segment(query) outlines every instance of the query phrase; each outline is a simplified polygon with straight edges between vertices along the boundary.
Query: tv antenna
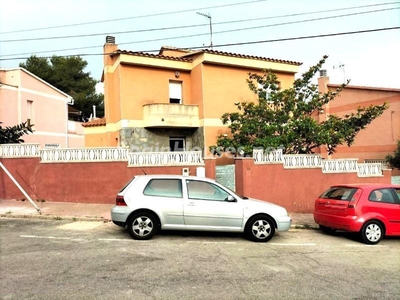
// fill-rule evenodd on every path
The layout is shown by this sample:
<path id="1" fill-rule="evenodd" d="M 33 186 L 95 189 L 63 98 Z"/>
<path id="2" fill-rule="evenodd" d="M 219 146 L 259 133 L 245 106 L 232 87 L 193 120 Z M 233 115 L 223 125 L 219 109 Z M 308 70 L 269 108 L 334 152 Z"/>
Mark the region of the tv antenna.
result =
<path id="1" fill-rule="evenodd" d="M 338 68 L 342 70 L 343 74 L 343 83 L 346 83 L 345 68 L 345 64 L 339 63 L 339 65 L 337 65 L 333 66 L 333 69 L 337 69 Z"/>
<path id="2" fill-rule="evenodd" d="M 197 14 L 205 17 L 209 19 L 210 33 L 210 46 L 208 46 L 212 49 L 213 49 L 212 36 L 212 16 L 211 18 L 210 14 L 206 14 L 198 12 L 197 13 Z"/>

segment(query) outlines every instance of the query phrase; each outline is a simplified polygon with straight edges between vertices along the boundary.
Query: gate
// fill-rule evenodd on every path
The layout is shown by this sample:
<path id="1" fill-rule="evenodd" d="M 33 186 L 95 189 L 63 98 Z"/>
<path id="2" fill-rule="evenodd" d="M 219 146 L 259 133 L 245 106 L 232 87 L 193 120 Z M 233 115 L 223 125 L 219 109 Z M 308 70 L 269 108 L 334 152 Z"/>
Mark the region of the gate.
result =
<path id="1" fill-rule="evenodd" d="M 227 187 L 234 191 L 235 191 L 235 165 L 231 164 L 233 165 L 224 165 L 216 166 L 216 181 L 221 184 L 222 184 Z"/>

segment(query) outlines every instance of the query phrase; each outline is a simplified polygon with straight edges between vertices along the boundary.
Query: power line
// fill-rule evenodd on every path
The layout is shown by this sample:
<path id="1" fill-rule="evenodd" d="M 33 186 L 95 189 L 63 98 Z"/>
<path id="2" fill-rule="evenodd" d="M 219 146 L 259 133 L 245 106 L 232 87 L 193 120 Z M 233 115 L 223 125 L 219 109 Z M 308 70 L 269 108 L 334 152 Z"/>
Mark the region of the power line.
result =
<path id="1" fill-rule="evenodd" d="M 92 33 L 77 35 L 63 36 L 41 37 L 37 37 L 22 39 L 4 40 L 0 41 L 1 43 L 16 42 L 36 41 L 41 40 L 67 39 L 72 38 L 81 38 L 91 36 L 100 36 L 120 34 L 137 33 L 150 32 L 168 30 L 181 29 L 198 27 L 207 26 L 204 24 L 197 24 L 195 25 L 188 25 L 169 27 L 156 28 L 139 30 L 133 30 L 116 32 L 96 33 Z M 390 5 L 396 3 L 398 4 L 400 2 L 390 2 L 388 3 L 383 3 L 370 5 L 356 6 L 352 7 L 318 11 L 301 13 L 268 17 L 257 18 L 229 21 L 213 23 L 213 25 L 218 25 L 235 23 L 248 22 L 263 20 L 280 18 L 297 16 L 314 14 L 347 10 L 362 8 L 379 6 L 386 5 Z M 377 10 L 365 12 L 359 12 L 358 14 L 396 9 L 400 8 L 389 8 L 387 9 Z"/>
<path id="2" fill-rule="evenodd" d="M 309 39 L 330 37 L 335 36 L 348 35 L 368 33 L 375 32 L 392 30 L 396 30 L 400 29 L 400 26 L 396 27 L 380 28 L 355 31 L 324 34 L 315 35 L 307 36 L 294 37 L 275 39 L 255 41 L 252 41 L 236 43 L 221 44 L 213 45 L 214 48 L 224 47 L 237 46 L 256 44 L 276 42 L 280 42 L 296 40 L 300 40 Z M 63 55 L 59 57 L 80 56 L 98 56 L 109 55 L 113 53 L 81 53 L 83 54 L 69 55 Z M 16 57 L 14 58 L 10 58 L 0 59 L 0 61 L 15 60 L 22 60 L 30 57 Z M 191 47 L 181 47 L 188 49 L 201 49 L 205 46 L 193 46 Z M 159 49 L 155 50 L 145 50 L 139 52 L 158 52 Z M 46 58 L 52 58 L 50 57 L 43 57 Z"/>
<path id="3" fill-rule="evenodd" d="M 182 10 L 178 11 L 166 12 L 146 15 L 120 18 L 96 21 L 80 23 L 61 25 L 45 27 L 29 29 L 20 30 L 5 32 L 0 32 L 0 34 L 7 34 L 21 32 L 34 31 L 51 29 L 78 26 L 86 25 L 103 23 L 135 19 L 151 17 L 164 15 L 168 15 L 187 12 L 202 10 L 207 9 L 227 7 L 240 5 L 253 3 L 260 2 L 269 1 L 267 0 L 256 0 L 254 1 L 248 1 L 244 2 L 221 5 L 191 9 Z"/>
<path id="4" fill-rule="evenodd" d="M 364 14 L 384 11 L 389 10 L 400 9 L 400 8 L 392 8 L 377 10 L 362 12 L 358 12 L 333 16 L 316 18 L 303 20 L 286 22 L 266 25 L 243 28 L 233 29 L 222 31 L 213 32 L 214 34 L 218 34 L 249 30 L 271 27 L 287 25 L 302 23 L 325 20 L 334 18 L 345 17 Z M 145 43 L 158 41 L 187 38 L 206 35 L 209 33 L 197 33 L 195 34 L 186 35 L 182 36 L 183 35 L 172 37 L 165 37 L 154 39 L 148 40 L 144 40 L 132 42 L 119 43 L 119 45 L 135 44 L 140 43 Z M 57 50 L 49 50 L 31 53 L 10 54 L 4 55 L 0 55 L 0 57 L 6 57 L 18 55 L 26 55 L 40 53 L 49 53 L 54 52 L 69 51 L 86 49 L 99 48 L 103 46 L 101 45 L 97 46 L 93 46 L 81 47 L 70 48 Z"/>

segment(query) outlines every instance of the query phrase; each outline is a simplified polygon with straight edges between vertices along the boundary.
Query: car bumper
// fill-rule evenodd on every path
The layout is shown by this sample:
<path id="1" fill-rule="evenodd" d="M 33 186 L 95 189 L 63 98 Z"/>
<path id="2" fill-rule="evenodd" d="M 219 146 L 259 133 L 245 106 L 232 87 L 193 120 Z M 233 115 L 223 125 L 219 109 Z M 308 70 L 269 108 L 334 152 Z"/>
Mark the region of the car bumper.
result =
<path id="1" fill-rule="evenodd" d="M 121 226 L 126 223 L 128 217 L 130 212 L 129 208 L 126 206 L 114 206 L 111 210 L 111 219 L 114 224 Z"/>
<path id="2" fill-rule="evenodd" d="M 280 217 L 276 220 L 277 222 L 277 227 L 278 231 L 288 231 L 290 228 L 292 223 L 292 219 L 288 216 L 283 216 L 285 217 Z"/>
<path id="3" fill-rule="evenodd" d="M 343 230 L 347 231 L 356 232 L 360 231 L 361 228 L 364 222 L 364 220 L 355 216 L 337 216 L 314 212 L 314 219 L 317 224 L 320 225 L 331 228 L 339 230 Z"/>

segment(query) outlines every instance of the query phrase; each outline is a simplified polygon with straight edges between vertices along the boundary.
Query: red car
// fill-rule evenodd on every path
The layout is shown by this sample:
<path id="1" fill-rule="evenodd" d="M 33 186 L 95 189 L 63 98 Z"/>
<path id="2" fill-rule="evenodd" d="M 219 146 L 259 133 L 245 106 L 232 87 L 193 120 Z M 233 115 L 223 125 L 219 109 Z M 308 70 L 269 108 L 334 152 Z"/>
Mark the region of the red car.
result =
<path id="1" fill-rule="evenodd" d="M 382 184 L 343 184 L 332 186 L 316 199 L 314 211 L 314 220 L 319 225 L 320 229 L 326 232 L 331 232 L 337 230 L 342 230 L 352 232 L 359 232 L 361 239 L 368 244 L 378 244 L 384 236 L 400 236 L 400 185 Z"/>

